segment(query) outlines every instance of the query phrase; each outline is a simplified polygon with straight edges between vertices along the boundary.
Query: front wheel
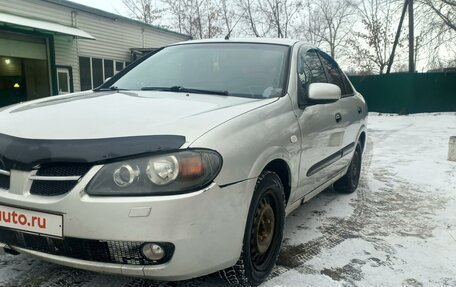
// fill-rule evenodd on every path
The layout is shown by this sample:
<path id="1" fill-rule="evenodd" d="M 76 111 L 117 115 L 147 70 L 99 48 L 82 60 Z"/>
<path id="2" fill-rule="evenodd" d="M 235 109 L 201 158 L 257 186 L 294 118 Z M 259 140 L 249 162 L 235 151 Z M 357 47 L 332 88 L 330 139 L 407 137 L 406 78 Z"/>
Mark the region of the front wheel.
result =
<path id="1" fill-rule="evenodd" d="M 285 203 L 284 189 L 281 181 L 279 177 L 276 173 L 269 171 L 265 171 L 260 176 L 257 181 L 254 194 L 251 202 L 245 230 L 241 257 L 235 266 L 226 269 L 219 272 L 222 279 L 231 284 L 239 286 L 256 286 L 262 283 L 271 272 L 276 262 L 280 249 L 283 234 L 283 230 L 285 218 Z"/>

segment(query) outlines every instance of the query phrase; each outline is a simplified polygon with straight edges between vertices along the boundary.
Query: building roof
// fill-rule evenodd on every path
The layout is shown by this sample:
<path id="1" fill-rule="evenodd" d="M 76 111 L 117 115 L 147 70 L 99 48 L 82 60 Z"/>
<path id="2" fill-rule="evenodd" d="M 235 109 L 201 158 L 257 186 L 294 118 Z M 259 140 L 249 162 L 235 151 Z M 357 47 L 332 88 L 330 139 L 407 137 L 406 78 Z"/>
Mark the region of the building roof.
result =
<path id="1" fill-rule="evenodd" d="M 150 28 L 157 31 L 175 35 L 184 38 L 189 39 L 193 38 L 191 36 L 173 31 L 157 26 L 149 24 L 120 15 L 108 12 L 95 8 L 84 5 L 77 3 L 65 0 L 41 0 L 43 1 L 63 6 L 73 9 L 82 11 L 104 17 L 109 18 L 115 20 L 120 20 L 144 27 Z"/>
<path id="2" fill-rule="evenodd" d="M 76 28 L 63 25 L 43 20 L 33 19 L 26 17 L 19 16 L 0 12 L 0 22 L 6 25 L 19 26 L 30 28 L 38 30 L 60 34 L 69 35 L 80 38 L 87 39 L 95 39 L 92 35 L 82 30 Z"/>

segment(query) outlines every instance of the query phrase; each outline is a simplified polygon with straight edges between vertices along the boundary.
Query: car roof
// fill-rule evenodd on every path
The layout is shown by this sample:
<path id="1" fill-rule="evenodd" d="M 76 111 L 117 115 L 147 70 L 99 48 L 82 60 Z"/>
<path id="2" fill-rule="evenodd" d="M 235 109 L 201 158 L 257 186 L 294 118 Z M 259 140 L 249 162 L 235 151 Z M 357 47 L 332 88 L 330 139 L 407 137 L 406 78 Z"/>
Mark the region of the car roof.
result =
<path id="1" fill-rule="evenodd" d="M 212 39 L 192 40 L 173 44 L 170 46 L 177 45 L 181 45 L 197 43 L 247 43 L 270 44 L 274 44 L 279 45 L 292 46 L 298 42 L 300 42 L 300 40 L 293 39 L 275 38 L 231 38 L 228 40 L 222 39 L 224 38 L 221 38 L 217 39 Z"/>

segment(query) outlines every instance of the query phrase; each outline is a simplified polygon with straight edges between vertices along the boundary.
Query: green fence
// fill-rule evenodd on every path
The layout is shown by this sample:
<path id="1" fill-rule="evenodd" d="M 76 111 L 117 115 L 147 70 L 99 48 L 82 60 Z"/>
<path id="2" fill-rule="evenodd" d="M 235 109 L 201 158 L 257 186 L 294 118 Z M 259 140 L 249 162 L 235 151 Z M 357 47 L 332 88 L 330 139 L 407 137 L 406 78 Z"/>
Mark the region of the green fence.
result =
<path id="1" fill-rule="evenodd" d="M 370 111 L 389 113 L 402 113 L 441 112 L 456 111 L 456 72 L 448 73 L 399 73 L 383 75 L 353 76 L 349 77 L 355 87 L 365 98 Z"/>

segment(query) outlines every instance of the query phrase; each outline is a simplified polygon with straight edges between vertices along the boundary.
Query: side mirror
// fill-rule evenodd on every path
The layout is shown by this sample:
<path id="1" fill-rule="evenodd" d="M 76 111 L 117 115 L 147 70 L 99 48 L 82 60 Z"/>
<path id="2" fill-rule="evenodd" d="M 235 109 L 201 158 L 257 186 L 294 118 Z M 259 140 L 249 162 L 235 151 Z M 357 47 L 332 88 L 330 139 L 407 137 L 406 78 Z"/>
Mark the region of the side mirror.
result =
<path id="1" fill-rule="evenodd" d="M 312 102 L 321 103 L 329 103 L 337 101 L 341 98 L 341 89 L 336 85 L 328 83 L 313 83 L 309 85 L 308 99 Z"/>

